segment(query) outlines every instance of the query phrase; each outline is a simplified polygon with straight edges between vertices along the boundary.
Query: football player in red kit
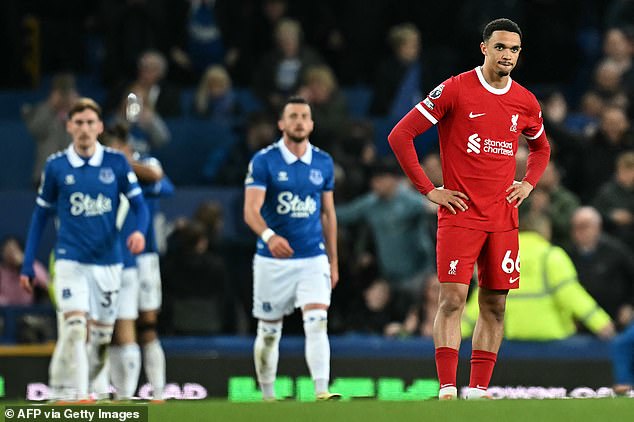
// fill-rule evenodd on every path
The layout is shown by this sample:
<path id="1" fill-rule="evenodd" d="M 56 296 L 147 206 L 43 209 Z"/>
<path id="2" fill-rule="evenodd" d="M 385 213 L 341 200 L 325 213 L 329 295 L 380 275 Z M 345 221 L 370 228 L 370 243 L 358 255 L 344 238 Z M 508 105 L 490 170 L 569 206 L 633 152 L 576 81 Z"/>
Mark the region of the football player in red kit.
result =
<path id="1" fill-rule="evenodd" d="M 534 188 L 546 167 L 550 154 L 550 148 L 544 130 L 540 106 L 532 93 L 511 79 L 510 74 L 517 62 L 521 48 L 522 33 L 517 24 L 509 19 L 497 19 L 486 25 L 480 47 L 484 60 L 483 65 L 448 79 L 434 89 L 394 127 L 387 139 L 403 169 L 418 190 L 438 206 L 437 269 L 441 287 L 438 310 L 433 329 L 436 363 L 440 386 L 439 399 L 457 398 L 456 374 L 461 337 L 460 322 L 475 262 L 478 266 L 479 301 L 480 312 L 473 336 L 470 382 L 467 398 L 485 398 L 503 335 L 504 311 L 508 290 L 519 287 L 518 207 Z M 444 187 L 435 187 L 421 168 L 412 139 L 437 124 L 438 128 Z M 526 175 L 522 181 L 514 181 L 516 155 L 519 135 L 525 136 L 530 150 Z"/>

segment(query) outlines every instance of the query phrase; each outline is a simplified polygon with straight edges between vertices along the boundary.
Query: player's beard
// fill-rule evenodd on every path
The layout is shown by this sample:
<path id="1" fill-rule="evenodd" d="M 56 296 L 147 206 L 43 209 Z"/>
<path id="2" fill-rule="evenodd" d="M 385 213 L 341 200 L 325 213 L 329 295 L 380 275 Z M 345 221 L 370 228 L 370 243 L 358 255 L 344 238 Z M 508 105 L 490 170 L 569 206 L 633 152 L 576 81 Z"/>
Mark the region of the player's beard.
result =
<path id="1" fill-rule="evenodd" d="M 305 136 L 298 136 L 287 133 L 287 136 L 292 142 L 297 143 L 301 143 L 307 139 L 307 137 Z"/>

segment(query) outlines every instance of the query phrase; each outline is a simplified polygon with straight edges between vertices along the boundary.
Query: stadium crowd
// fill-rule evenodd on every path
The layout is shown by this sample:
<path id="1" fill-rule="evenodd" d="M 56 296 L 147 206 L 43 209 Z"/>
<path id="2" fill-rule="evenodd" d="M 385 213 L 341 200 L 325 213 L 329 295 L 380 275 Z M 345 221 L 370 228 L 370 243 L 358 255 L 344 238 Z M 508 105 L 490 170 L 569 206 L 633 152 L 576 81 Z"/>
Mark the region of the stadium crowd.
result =
<path id="1" fill-rule="evenodd" d="M 311 103 L 316 127 L 310 142 L 332 154 L 336 168 L 335 197 L 339 222 L 340 284 L 333 292 L 329 321 L 331 333 L 358 332 L 392 336 L 430 335 L 438 288 L 435 273 L 435 206 L 409 186 L 387 148 L 387 131 L 440 81 L 480 63 L 479 51 L 463 47 L 479 43 L 479 27 L 493 17 L 506 16 L 518 22 L 528 36 L 522 48 L 524 54 L 513 76 L 538 95 L 552 152 L 552 162 L 530 199 L 521 208 L 522 217 L 548 219 L 550 242 L 566 251 L 575 267 L 580 284 L 606 313 L 618 332 L 626 328 L 634 318 L 634 65 L 634 1 L 472 1 L 457 7 L 450 2 L 399 1 L 397 8 L 388 0 L 289 1 L 285 0 L 172 0 L 66 1 L 63 5 L 13 0 L 0 5 L 0 43 L 5 61 L 16 65 L 0 67 L 0 88 L 42 92 L 41 103 L 17 104 L 37 150 L 33 162 L 33 184 L 38 179 L 46 156 L 70 143 L 64 130 L 64 115 L 78 95 L 96 97 L 105 108 L 107 127 L 125 120 L 127 93 L 134 92 L 144 105 L 142 114 L 129 130 L 135 149 L 157 155 L 177 186 L 219 186 L 241 189 L 252 153 L 278 139 L 276 124 L 279 105 L 289 94 L 300 94 Z M 220 237 L 224 210 L 222 204 L 206 202 L 189 218 L 172 222 L 161 258 L 164 300 L 159 326 L 164 334 L 252 333 L 254 328 L 250 315 L 252 279 L 249 269 L 256 239 L 246 231 L 242 242 Z M 416 141 L 424 169 L 436 186 L 443 185 L 437 140 L 433 132 Z M 0 304 L 10 304 L 15 294 L 4 288 L 12 262 L 4 248 L 0 276 Z M 525 171 L 527 149 L 523 144 L 516 154 L 519 180 Z M 287 333 L 303 331 L 297 312 L 284 327 Z M 182 136 L 193 136 L 204 148 L 190 150 Z M 26 66 L 34 56 L 39 64 Z M 215 137 L 205 130 L 213 126 Z"/>

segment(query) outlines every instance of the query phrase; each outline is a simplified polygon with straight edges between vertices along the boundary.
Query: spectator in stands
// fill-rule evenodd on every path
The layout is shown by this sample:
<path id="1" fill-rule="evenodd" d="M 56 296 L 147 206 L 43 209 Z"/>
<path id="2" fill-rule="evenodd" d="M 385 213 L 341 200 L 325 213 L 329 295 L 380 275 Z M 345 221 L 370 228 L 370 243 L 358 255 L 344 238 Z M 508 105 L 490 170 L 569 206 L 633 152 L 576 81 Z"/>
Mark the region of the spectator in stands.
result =
<path id="1" fill-rule="evenodd" d="M 620 65 L 608 59 L 604 59 L 597 66 L 595 70 L 593 91 L 599 95 L 607 105 L 615 106 L 626 109 L 628 105 L 628 99 L 622 84 L 622 71 Z"/>
<path id="2" fill-rule="evenodd" d="M 303 78 L 304 82 L 298 93 L 310 103 L 313 117 L 319 123 L 311 136 L 311 143 L 328 151 L 332 150 L 340 138 L 348 123 L 348 110 L 346 101 L 339 89 L 336 78 L 331 68 L 326 65 L 316 65 L 307 69 Z"/>
<path id="3" fill-rule="evenodd" d="M 634 318 L 634 258 L 631 251 L 621 242 L 602 232 L 602 218 L 598 211 L 591 207 L 585 206 L 576 210 L 572 218 L 572 229 L 571 234 L 572 246 L 569 250 L 569 254 L 577 270 L 580 282 L 584 287 L 617 324 L 617 328 L 622 329 Z"/>
<path id="4" fill-rule="evenodd" d="M 231 121 L 232 118 L 237 117 L 240 111 L 230 76 L 224 67 L 220 65 L 212 65 L 206 69 L 199 83 L 196 93 L 193 106 L 194 111 L 197 116 L 207 118 L 225 120 Z"/>
<path id="5" fill-rule="evenodd" d="M 634 52 L 633 48 L 632 41 L 624 30 L 620 28 L 610 28 L 604 33 L 603 50 L 605 60 L 615 65 L 618 70 L 619 75 L 623 76 L 625 74 L 632 68 L 632 56 Z"/>
<path id="6" fill-rule="evenodd" d="M 258 150 L 275 141 L 276 133 L 276 129 L 273 118 L 265 113 L 256 113 L 249 116 L 246 123 L 245 135 L 245 139 L 236 143 L 230 151 L 222 166 L 213 180 L 214 184 L 229 186 L 242 186 L 244 181 L 244 170 L 253 156 Z"/>
<path id="7" fill-rule="evenodd" d="M 228 65 L 234 62 L 238 51 L 228 48 L 221 19 L 222 12 L 219 8 L 217 0 L 196 0 L 198 1 L 170 2 L 169 17 L 167 23 L 171 35 L 168 41 L 169 57 L 178 80 L 186 83 L 198 80 L 208 67 L 214 65 Z"/>
<path id="8" fill-rule="evenodd" d="M 594 199 L 593 204 L 602 215 L 606 231 L 624 242 L 630 249 L 634 251 L 634 151 L 627 151 L 618 156 L 616 164 L 616 170 L 614 178 L 603 185 Z"/>
<path id="9" fill-rule="evenodd" d="M 143 154 L 148 154 L 153 149 L 159 148 L 171 140 L 171 134 L 163 118 L 165 114 L 169 115 L 180 114 L 180 97 L 179 93 L 162 82 L 166 69 L 167 63 L 162 54 L 156 51 L 147 51 L 139 59 L 138 77 L 124 90 L 119 93 L 118 104 L 118 110 L 110 123 L 111 126 L 125 121 L 130 123 L 129 131 L 130 143 L 134 151 Z M 139 107 L 136 113 L 130 113 L 130 94 L 134 94 Z"/>
<path id="10" fill-rule="evenodd" d="M 581 205 L 577 196 L 566 188 L 560 184 L 560 174 L 556 164 L 550 160 L 540 180 L 531 196 L 524 201 L 524 205 L 520 209 L 520 216 L 529 213 L 543 213 L 550 219 L 552 227 L 552 233 L 551 240 L 555 245 L 562 246 L 566 245 L 570 238 L 570 222 L 573 212 Z"/>
<path id="11" fill-rule="evenodd" d="M 32 177 L 35 186 L 38 182 L 47 158 L 52 154 L 68 147 L 71 139 L 66 130 L 66 123 L 68 111 L 78 97 L 74 75 L 67 73 L 61 73 L 54 76 L 51 83 L 51 89 L 47 99 L 35 105 L 27 105 L 22 108 L 22 115 L 28 129 L 36 142 L 36 149 Z"/>
<path id="12" fill-rule="evenodd" d="M 32 305 L 38 297 L 47 297 L 47 292 L 48 274 L 46 269 L 39 261 L 35 261 L 34 266 L 35 275 L 32 282 L 38 294 L 34 295 L 24 290 L 20 285 L 20 272 L 24 259 L 24 251 L 20 241 L 14 236 L 7 236 L 0 245 L 0 306 L 23 305 Z"/>
<path id="13" fill-rule="evenodd" d="M 582 150 L 572 179 L 577 181 L 577 193 L 584 204 L 592 200 L 602 184 L 610 180 L 614 173 L 616 159 L 620 153 L 634 148 L 634 137 L 625 111 L 621 107 L 607 106 L 602 113 L 599 131 L 588 142 Z"/>
<path id="14" fill-rule="evenodd" d="M 363 296 L 351 304 L 348 315 L 347 327 L 349 331 L 368 334 L 386 335 L 390 336 L 399 334 L 398 326 L 398 322 L 403 320 L 404 314 L 401 303 L 399 303 L 398 293 L 392 289 L 389 282 L 384 279 L 378 278 L 373 281 L 363 292 Z"/>
<path id="15" fill-rule="evenodd" d="M 551 230 L 549 218 L 542 214 L 535 213 L 524 216 L 520 221 L 520 252 L 522 259 L 521 288 L 509 291 L 506 307 L 504 330 L 505 338 L 511 340 L 544 341 L 565 339 L 577 333 L 576 322 L 581 323 L 602 339 L 610 339 L 615 333 L 614 325 L 609 316 L 583 287 L 579 282 L 573 263 L 564 250 L 551 244 L 549 240 Z M 479 291 L 474 289 L 467 303 L 462 321 L 462 336 L 470 336 L 474 328 L 478 312 L 477 296 Z"/>
<path id="16" fill-rule="evenodd" d="M 423 277 L 423 281 L 421 290 L 417 299 L 413 306 L 409 310 L 404 320 L 400 325 L 400 335 L 406 335 L 419 336 L 431 338 L 433 334 L 433 326 L 436 313 L 437 313 L 440 288 L 440 284 L 436 272 L 428 272 Z M 390 328 L 397 328 L 395 326 Z"/>
<path id="17" fill-rule="evenodd" d="M 389 116 L 395 118 L 399 118 L 407 113 L 422 97 L 423 92 L 427 92 L 431 87 L 423 82 L 427 80 L 434 81 L 438 79 L 430 77 L 428 70 L 421 59 L 421 38 L 419 30 L 412 23 L 402 23 L 391 28 L 388 35 L 388 40 L 393 54 L 381 62 L 375 75 L 373 88 L 374 94 L 370 110 L 371 114 L 377 116 Z"/>
<path id="18" fill-rule="evenodd" d="M 285 98 L 297 91 L 301 83 L 304 72 L 310 66 L 320 64 L 322 60 L 319 54 L 311 48 L 302 43 L 302 31 L 299 21 L 285 18 L 280 20 L 275 29 L 275 49 L 266 54 L 254 71 L 254 77 L 253 86 L 256 93 L 272 111 L 277 111 Z"/>
<path id="19" fill-rule="evenodd" d="M 372 171 L 370 192 L 346 204 L 337 206 L 337 219 L 339 224 L 343 226 L 361 222 L 368 224 L 376 251 L 380 275 L 388 280 L 395 291 L 412 293 L 420 290 L 420 274 L 434 265 L 433 243 L 428 233 L 429 220 L 422 205 L 420 195 L 401 180 L 399 166 L 393 161 L 387 159 L 374 165 Z"/>
<path id="20" fill-rule="evenodd" d="M 369 191 L 370 168 L 377 161 L 377 154 L 374 142 L 374 134 L 371 122 L 364 120 L 351 120 L 344 130 L 343 134 L 331 149 L 333 158 L 336 164 L 341 170 L 340 178 L 336 179 L 335 194 L 339 202 L 345 203 Z"/>
<path id="21" fill-rule="evenodd" d="M 105 86 L 118 87 L 134 76 L 138 63 L 138 58 L 144 51 L 161 48 L 165 34 L 165 22 L 170 18 L 164 14 L 163 2 L 144 0 L 125 0 L 116 2 L 101 2 L 101 14 L 104 20 L 104 38 L 105 56 L 103 60 L 102 78 Z M 116 105 L 117 99 L 110 105 L 113 109 Z"/>
<path id="22" fill-rule="evenodd" d="M 227 283 L 227 271 L 223 261 L 216 255 L 208 251 L 209 239 L 205 228 L 201 223 L 194 221 L 187 221 L 176 229 L 171 235 L 170 247 L 161 262 L 161 275 L 164 282 L 164 309 L 168 332 L 173 334 L 192 335 L 204 335 L 217 334 L 223 332 L 225 327 L 224 315 L 225 287 Z"/>
<path id="23" fill-rule="evenodd" d="M 122 101 L 126 99 L 129 92 L 134 92 L 141 100 L 145 110 L 151 110 L 162 118 L 175 117 L 181 115 L 181 110 L 180 93 L 178 89 L 165 80 L 168 70 L 168 63 L 164 55 L 159 50 L 146 50 L 138 57 L 137 66 L 137 71 L 135 79 L 122 85 L 116 86 L 114 90 L 109 93 L 107 111 L 110 112 L 116 108 Z"/>

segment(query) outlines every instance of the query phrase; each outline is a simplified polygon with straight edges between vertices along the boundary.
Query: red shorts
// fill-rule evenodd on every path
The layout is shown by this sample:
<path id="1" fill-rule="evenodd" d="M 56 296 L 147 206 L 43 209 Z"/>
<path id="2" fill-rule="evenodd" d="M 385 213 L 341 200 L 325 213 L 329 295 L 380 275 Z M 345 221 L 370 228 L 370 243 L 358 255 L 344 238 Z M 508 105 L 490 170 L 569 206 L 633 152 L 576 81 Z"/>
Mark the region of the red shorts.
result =
<path id="1" fill-rule="evenodd" d="M 515 289 L 519 287 L 519 249 L 518 230 L 514 229 L 506 232 L 486 232 L 467 228 L 452 226 L 438 227 L 437 236 L 437 269 L 439 281 L 469 284 L 473 275 L 474 265 L 477 261 L 478 267 L 478 285 L 489 289 L 500 290 Z"/>

